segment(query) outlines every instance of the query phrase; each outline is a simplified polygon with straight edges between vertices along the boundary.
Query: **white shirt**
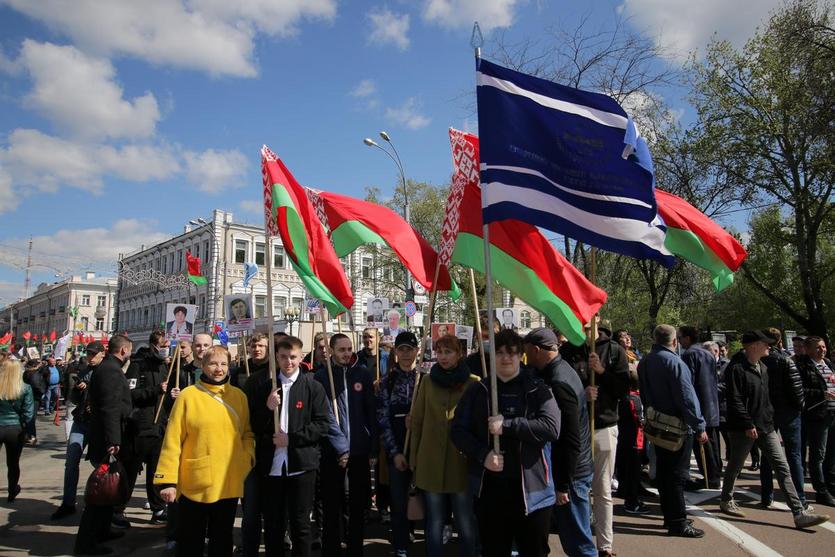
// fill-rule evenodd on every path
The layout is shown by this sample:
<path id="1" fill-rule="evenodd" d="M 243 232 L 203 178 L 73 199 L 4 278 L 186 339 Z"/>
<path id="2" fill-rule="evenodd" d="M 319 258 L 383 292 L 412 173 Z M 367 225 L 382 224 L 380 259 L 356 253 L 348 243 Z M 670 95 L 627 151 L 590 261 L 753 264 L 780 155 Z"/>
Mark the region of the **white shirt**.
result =
<path id="1" fill-rule="evenodd" d="M 279 424 L 281 431 L 286 433 L 288 428 L 289 412 L 289 393 L 293 385 L 299 376 L 299 369 L 289 377 L 279 372 L 278 375 L 282 391 L 281 398 L 282 403 L 280 409 Z M 269 476 L 280 476 L 284 475 L 291 476 L 297 475 L 302 473 L 302 471 L 288 474 L 288 454 L 287 447 L 276 447 L 270 473 Z"/>

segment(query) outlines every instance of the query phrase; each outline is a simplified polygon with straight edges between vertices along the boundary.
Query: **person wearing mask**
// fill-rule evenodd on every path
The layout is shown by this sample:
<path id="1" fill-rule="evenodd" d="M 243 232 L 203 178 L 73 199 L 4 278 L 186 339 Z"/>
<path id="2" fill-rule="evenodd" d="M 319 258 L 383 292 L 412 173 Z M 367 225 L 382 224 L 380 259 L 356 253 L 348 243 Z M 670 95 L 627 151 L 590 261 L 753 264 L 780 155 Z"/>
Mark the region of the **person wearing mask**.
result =
<path id="1" fill-rule="evenodd" d="M 691 371 L 691 383 L 697 395 L 701 412 L 706 424 L 707 443 L 703 445 L 707 470 L 703 469 L 699 445 L 693 446 L 694 454 L 699 470 L 707 480 L 710 489 L 719 489 L 721 480 L 721 457 L 719 451 L 719 403 L 718 378 L 715 356 L 698 341 L 698 330 L 691 326 L 681 326 L 679 330 L 680 343 L 683 350 L 681 358 Z M 689 480 L 686 489 L 696 491 L 704 488 L 704 481 Z"/>
<path id="2" fill-rule="evenodd" d="M 451 430 L 452 441 L 468 460 L 471 493 L 476 494 L 475 508 L 483 557 L 510 557 L 514 544 L 521 557 L 548 555 L 548 539 L 552 507 L 556 502 L 553 479 L 549 470 L 551 459 L 551 444 L 558 439 L 560 432 L 560 411 L 549 387 L 533 374 L 519 371 L 524 351 L 522 339 L 515 331 L 506 329 L 495 336 L 498 415 L 491 416 L 490 377 L 470 386 L 459 401 Z M 493 451 L 492 435 L 500 436 L 500 452 Z"/>
<path id="3" fill-rule="evenodd" d="M 128 474 L 131 478 L 131 488 L 135 485 L 140 468 L 143 463 L 146 483 L 146 494 L 152 513 L 151 524 L 164 524 L 167 520 L 166 506 L 153 482 L 154 476 L 162 445 L 165 428 L 172 399 L 168 398 L 168 368 L 171 361 L 169 353 L 169 341 L 163 330 L 153 330 L 149 337 L 149 347 L 145 350 L 139 350 L 132 360 L 126 375 L 131 389 L 131 396 L 134 410 L 131 417 L 134 434 L 134 452 L 135 460 Z M 157 408 L 163 398 L 169 399 L 162 404 L 162 408 L 157 418 Z M 122 517 L 116 516 L 115 520 L 122 524 Z M 124 523 L 130 524 L 125 517 Z"/>
<path id="4" fill-rule="evenodd" d="M 827 351 L 825 342 L 821 337 L 811 336 L 804 340 L 804 354 L 796 360 L 802 379 L 806 404 L 805 415 L 807 422 L 807 436 L 809 455 L 809 474 L 816 493 L 816 502 L 830 506 L 835 506 L 835 365 L 826 357 Z"/>
<path id="5" fill-rule="evenodd" d="M 396 361 L 388 373 L 381 380 L 376 396 L 376 413 L 381 439 L 388 461 L 393 549 L 395 557 L 404 557 L 408 554 L 409 534 L 409 523 L 407 517 L 407 507 L 412 474 L 406 457 L 404 453 L 408 427 L 407 422 L 411 407 L 414 392 L 420 380 L 416 365 L 418 340 L 414 333 L 405 331 L 396 336 L 394 349 Z"/>
<path id="6" fill-rule="evenodd" d="M 74 406 L 72 416 L 70 432 L 68 436 L 64 472 L 62 503 L 51 516 L 51 520 L 59 520 L 76 512 L 77 491 L 79 479 L 79 467 L 87 440 L 89 409 L 86 398 L 93 371 L 103 360 L 106 354 L 104 347 L 101 342 L 95 341 L 87 344 L 85 361 L 77 367 L 75 380 L 71 382 L 67 395 L 70 404 Z"/>
<path id="7" fill-rule="evenodd" d="M 42 371 L 40 361 L 31 359 L 26 362 L 23 379 L 31 388 L 35 405 L 35 411 L 25 426 L 25 433 L 26 443 L 32 445 L 37 445 L 36 415 L 47 387 Z"/>
<path id="8" fill-rule="evenodd" d="M 255 460 L 253 434 L 250 428 L 248 403 L 243 392 L 229 384 L 229 353 L 224 347 L 216 346 L 206 352 L 201 363 L 202 372 L 199 382 L 184 389 L 173 405 L 154 479 L 164 503 L 178 501 L 177 556 L 203 555 L 206 537 L 209 543 L 208 556 L 213 557 L 230 556 L 233 548 L 233 528 L 238 499 L 243 495 L 243 483 Z"/>
<path id="9" fill-rule="evenodd" d="M 88 433 L 88 458 L 95 468 L 107 460 L 110 455 L 120 458 L 121 450 L 125 443 L 129 443 L 126 427 L 132 408 L 130 388 L 122 367 L 129 361 L 133 343 L 125 335 L 114 335 L 108 342 L 108 353 L 96 370 L 95 376 L 88 385 L 87 404 L 89 408 Z M 120 537 L 124 533 L 110 531 L 114 510 L 112 506 L 101 506 L 85 504 L 75 542 L 75 553 L 99 555 L 110 553 L 111 549 L 100 543 Z"/>
<path id="10" fill-rule="evenodd" d="M 415 477 L 415 485 L 424 493 L 426 555 L 443 555 L 443 526 L 450 510 L 454 516 L 459 535 L 460 554 L 464 557 L 475 557 L 476 546 L 472 496 L 467 492 L 467 459 L 459 452 L 450 439 L 450 427 L 459 401 L 468 386 L 480 381 L 479 377 L 470 373 L 464 361 L 461 345 L 455 335 L 441 336 L 434 344 L 437 361 L 430 370 L 429 376 L 417 390 L 411 414 L 409 462 Z"/>
<path id="11" fill-rule="evenodd" d="M 379 449 L 375 409 L 374 378 L 365 366 L 358 364 L 350 337 L 338 333 L 331 336 L 329 342 L 331 354 L 333 384 L 330 380 L 327 365 L 320 365 L 315 374 L 315 378 L 322 386 L 331 402 L 329 406 L 332 414 L 334 400 L 338 410 L 338 421 L 333 413 L 327 438 L 322 444 L 322 453 L 319 471 L 320 475 L 323 518 L 322 556 L 335 556 L 340 554 L 340 545 L 343 537 L 347 539 L 347 554 L 352 556 L 363 555 L 365 513 L 370 496 L 371 465 L 375 464 Z M 346 532 L 341 532 L 342 517 L 347 513 L 349 518 Z M 345 493 L 346 477 L 348 490 L 347 499 Z"/>
<path id="12" fill-rule="evenodd" d="M 680 448 L 673 450 L 657 445 L 655 449 L 657 470 L 656 475 L 665 527 L 668 531 L 668 535 L 689 538 L 699 538 L 704 536 L 704 531 L 694 527 L 687 518 L 684 494 L 684 487 L 689 478 L 689 465 L 694 436 L 699 444 L 707 443 L 706 423 L 701 411 L 698 397 L 692 383 L 692 372 L 688 365 L 677 355 L 678 341 L 675 328 L 670 325 L 658 325 L 653 332 L 654 344 L 650 353 L 641 360 L 638 370 L 641 398 L 648 412 L 656 411 L 682 420 L 688 427 L 688 431 Z"/>
<path id="13" fill-rule="evenodd" d="M 284 537 L 286 526 L 289 519 L 293 556 L 308 557 L 311 550 L 310 515 L 312 510 L 315 484 L 315 470 L 319 469 L 320 457 L 319 444 L 328 432 L 330 416 L 327 394 L 311 373 L 301 372 L 302 340 L 287 335 L 276 346 L 276 365 L 280 371 L 277 388 L 273 389 L 269 371 L 260 371 L 250 376 L 244 386 L 248 401 L 251 422 L 256 444 L 255 470 L 258 475 L 258 493 L 264 518 L 264 539 L 267 557 L 284 556 Z M 275 409 L 279 415 L 279 429 L 275 428 Z M 245 555 L 250 550 L 249 541 L 245 537 Z M 259 548 L 255 545 L 255 556 Z"/>
<path id="14" fill-rule="evenodd" d="M 557 520 L 560 542 L 564 552 L 571 556 L 596 557 L 598 553 L 594 542 L 590 524 L 591 508 L 589 493 L 591 488 L 593 468 L 589 416 L 584 389 L 577 373 L 559 354 L 560 343 L 556 334 L 548 328 L 535 328 L 524 338 L 524 346 L 527 363 L 536 371 L 536 375 L 550 388 L 560 412 L 560 436 L 552 446 L 551 461 L 556 492 L 556 504 L 553 510 Z"/>
<path id="15" fill-rule="evenodd" d="M 604 320 L 599 327 L 594 350 L 588 355 L 587 372 L 579 374 L 586 388 L 586 399 L 595 401 L 594 411 L 595 417 L 593 437 L 594 472 L 592 490 L 594 494 L 593 507 L 595 530 L 598 551 L 602 557 L 607 557 L 612 554 L 614 541 L 613 520 L 612 479 L 614 475 L 618 433 L 618 404 L 628 394 L 629 378 L 629 362 L 624 349 L 611 339 L 611 329 Z M 591 386 L 590 373 L 596 374 L 595 386 Z"/>
<path id="16" fill-rule="evenodd" d="M 763 331 L 754 330 L 742 334 L 743 350 L 734 355 L 726 370 L 725 380 L 728 409 L 727 423 L 730 455 L 723 480 L 720 509 L 729 516 L 744 517 L 745 513 L 738 507 L 733 497 L 735 481 L 754 443 L 758 444 L 764 457 L 769 459 L 793 516 L 796 528 L 808 528 L 827 521 L 829 517 L 810 513 L 805 510 L 797 494 L 779 438 L 774 428 L 773 410 L 768 393 L 769 380 L 767 370 L 760 360 L 769 354 L 769 348 L 775 340 Z"/>
<path id="17" fill-rule="evenodd" d="M 19 462 L 24 444 L 24 426 L 33 416 L 35 412 L 35 404 L 31 386 L 23 382 L 23 368 L 17 360 L 4 359 L 0 365 L 0 447 L 5 448 L 6 456 L 8 494 L 7 499 L 8 504 L 14 502 L 21 490 L 19 482 L 20 476 L 20 469 Z"/>
<path id="18" fill-rule="evenodd" d="M 775 341 L 769 352 L 762 360 L 768 372 L 770 402 L 774 410 L 774 418 L 775 430 L 780 434 L 791 475 L 799 498 L 805 509 L 807 506 L 804 487 L 804 473 L 801 457 L 801 416 L 805 398 L 802 379 L 796 366 L 787 351 L 783 350 L 781 330 L 774 328 L 769 328 L 763 331 Z M 770 508 L 773 502 L 773 475 L 768 458 L 761 462 L 760 472 L 761 490 L 761 505 L 766 508 Z"/>

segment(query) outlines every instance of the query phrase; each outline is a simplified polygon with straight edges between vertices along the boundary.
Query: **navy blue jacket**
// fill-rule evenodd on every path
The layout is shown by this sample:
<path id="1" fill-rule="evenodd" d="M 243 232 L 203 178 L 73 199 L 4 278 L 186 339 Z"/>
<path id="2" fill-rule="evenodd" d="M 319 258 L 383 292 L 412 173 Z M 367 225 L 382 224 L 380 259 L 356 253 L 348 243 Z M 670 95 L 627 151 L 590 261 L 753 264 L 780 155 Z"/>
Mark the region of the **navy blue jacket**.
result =
<path id="1" fill-rule="evenodd" d="M 379 440 L 376 416 L 376 409 L 374 387 L 374 378 L 369 370 L 364 366 L 358 365 L 356 355 L 347 368 L 332 363 L 335 397 L 332 391 L 326 365 L 322 365 L 315 371 L 315 379 L 323 386 L 328 398 L 331 417 L 326 443 L 322 443 L 325 450 L 333 450 L 337 456 L 347 453 L 354 455 L 376 456 L 379 452 Z M 331 401 L 336 398 L 339 415 L 339 426 L 333 414 L 333 405 Z"/>
<path id="2" fill-rule="evenodd" d="M 706 423 L 707 427 L 718 427 L 720 422 L 717 364 L 714 354 L 698 344 L 694 344 L 680 355 L 682 359 L 692 372 L 692 383 L 699 401 L 702 414 Z"/>
<path id="3" fill-rule="evenodd" d="M 659 412 L 680 418 L 695 432 L 704 432 L 706 425 L 692 381 L 692 373 L 682 359 L 668 348 L 658 345 L 653 345 L 652 350 L 638 363 L 638 370 L 641 398 L 645 408 L 650 406 Z"/>

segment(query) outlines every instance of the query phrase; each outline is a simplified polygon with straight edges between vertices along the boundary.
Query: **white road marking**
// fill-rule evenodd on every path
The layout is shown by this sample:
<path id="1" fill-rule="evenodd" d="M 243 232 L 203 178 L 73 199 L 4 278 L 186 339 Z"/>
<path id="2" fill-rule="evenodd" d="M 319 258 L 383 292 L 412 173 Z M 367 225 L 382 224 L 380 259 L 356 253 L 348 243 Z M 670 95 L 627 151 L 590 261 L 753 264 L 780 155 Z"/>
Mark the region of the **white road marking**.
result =
<path id="1" fill-rule="evenodd" d="M 750 498 L 758 502 L 761 500 L 761 496 L 747 488 L 738 489 L 738 491 Z M 773 507 L 782 511 L 790 511 L 789 507 L 785 503 L 774 501 L 773 503 Z M 834 532 L 835 532 L 835 525 L 830 521 L 818 525 L 818 527 Z"/>

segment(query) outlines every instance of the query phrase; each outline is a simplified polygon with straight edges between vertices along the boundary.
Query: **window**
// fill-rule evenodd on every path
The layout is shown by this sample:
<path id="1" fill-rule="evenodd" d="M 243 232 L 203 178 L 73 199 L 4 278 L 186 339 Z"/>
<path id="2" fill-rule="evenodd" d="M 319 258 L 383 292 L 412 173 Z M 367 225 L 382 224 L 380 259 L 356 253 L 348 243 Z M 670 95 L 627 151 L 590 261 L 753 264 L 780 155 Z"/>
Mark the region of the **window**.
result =
<path id="1" fill-rule="evenodd" d="M 162 259 L 162 273 L 167 275 L 168 271 L 168 260 L 165 256 Z"/>
<path id="2" fill-rule="evenodd" d="M 107 300 L 106 295 L 100 295 L 98 296 L 97 297 L 97 306 L 102 307 L 106 305 Z"/>
<path id="3" fill-rule="evenodd" d="M 204 294 L 200 295 L 200 300 L 198 310 L 198 315 L 201 317 L 206 317 L 207 315 L 206 300 L 206 296 L 207 295 Z"/>
<path id="4" fill-rule="evenodd" d="M 277 296 L 273 295 L 273 311 L 274 315 L 282 319 L 284 315 L 284 310 L 287 304 L 287 298 L 284 296 Z"/>
<path id="5" fill-rule="evenodd" d="M 198 258 L 200 258 L 200 247 L 199 243 L 193 246 L 193 255 Z"/>
<path id="6" fill-rule="evenodd" d="M 273 267 L 277 269 L 285 269 L 285 250 L 283 246 L 274 245 L 273 248 Z"/>
<path id="7" fill-rule="evenodd" d="M 170 263 L 169 265 L 172 275 L 175 271 L 175 265 L 174 267 L 175 259 L 175 254 L 172 252 L 169 256 L 169 261 Z M 182 263 L 182 261 L 179 262 Z M 182 267 L 182 265 L 179 266 Z"/>
<path id="8" fill-rule="evenodd" d="M 209 243 L 207 240 L 204 244 L 205 262 L 208 266 L 211 255 L 211 253 L 209 247 Z"/>
<path id="9" fill-rule="evenodd" d="M 258 318 L 264 317 L 266 314 L 266 296 L 262 295 L 255 295 L 255 317 Z"/>
<path id="10" fill-rule="evenodd" d="M 103 331 L 104 329 L 104 318 L 97 318 L 96 321 L 95 326 L 95 330 L 98 331 Z"/>
<path id="11" fill-rule="evenodd" d="M 84 306 L 90 306 L 91 296 L 87 294 L 83 295 L 82 296 L 81 301 L 81 305 Z"/>
<path id="12" fill-rule="evenodd" d="M 89 318 L 87 317 L 82 317 L 81 319 L 82 329 L 85 331 L 89 330 Z"/>
<path id="13" fill-rule="evenodd" d="M 372 259 L 369 257 L 363 257 L 361 263 L 361 275 L 362 279 L 372 279 Z"/>
<path id="14" fill-rule="evenodd" d="M 292 299 L 292 305 L 297 308 L 298 308 L 301 313 L 304 309 L 304 298 L 294 297 Z"/>
<path id="15" fill-rule="evenodd" d="M 260 266 L 265 265 L 265 244 L 257 242 L 255 244 L 255 263 Z"/>
<path id="16" fill-rule="evenodd" d="M 528 311 L 522 311 L 520 315 L 521 328 L 531 328 L 531 313 Z"/>
<path id="17" fill-rule="evenodd" d="M 183 268 L 183 251 L 179 249 L 177 253 L 178 257 L 178 265 L 177 269 L 182 270 Z"/>
<path id="18" fill-rule="evenodd" d="M 142 325 L 146 326 L 151 325 L 149 310 L 149 308 L 145 308 L 143 312 L 143 316 Z"/>
<path id="19" fill-rule="evenodd" d="M 245 240 L 236 239 L 235 242 L 234 258 L 235 263 L 242 263 L 246 262 L 247 256 L 248 246 L 248 242 Z"/>

